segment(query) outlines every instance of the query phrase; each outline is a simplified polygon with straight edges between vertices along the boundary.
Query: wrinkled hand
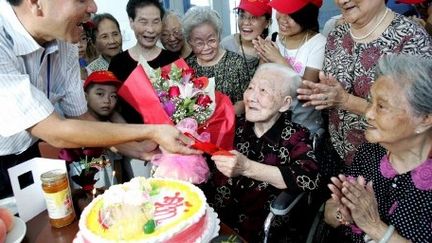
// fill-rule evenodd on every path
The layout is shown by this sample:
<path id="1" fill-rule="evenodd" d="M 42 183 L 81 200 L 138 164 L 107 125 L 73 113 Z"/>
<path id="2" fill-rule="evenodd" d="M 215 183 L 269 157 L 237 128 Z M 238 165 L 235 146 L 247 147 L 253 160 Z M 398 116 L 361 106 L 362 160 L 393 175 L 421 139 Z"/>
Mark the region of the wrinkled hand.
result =
<path id="1" fill-rule="evenodd" d="M 167 151 L 171 153 L 188 154 L 201 154 L 202 152 L 187 147 L 193 144 L 193 140 L 189 138 L 182 133 L 176 128 L 170 125 L 153 125 L 155 130 L 153 136 L 153 140 L 157 143 Z"/>
<path id="2" fill-rule="evenodd" d="M 341 174 L 337 177 L 332 177 L 331 180 L 333 184 L 328 184 L 328 188 L 330 189 L 332 193 L 331 196 L 333 201 L 336 206 L 340 211 L 342 215 L 342 219 L 347 222 L 353 222 L 350 210 L 344 205 L 343 205 L 341 200 L 343 196 L 342 191 L 344 181 L 348 181 L 348 178 L 344 175 Z"/>
<path id="3" fill-rule="evenodd" d="M 286 62 L 284 58 L 281 54 L 276 44 L 270 40 L 265 40 L 258 36 L 257 39 L 256 39 L 252 41 L 255 49 L 256 50 L 259 57 L 265 62 L 275 63 L 286 64 Z"/>
<path id="4" fill-rule="evenodd" d="M 242 154 L 234 150 L 230 151 L 230 153 L 234 154 L 231 156 L 219 155 L 215 155 L 210 158 L 215 162 L 215 163 L 218 170 L 223 174 L 228 177 L 235 177 L 241 175 L 243 175 L 246 170 L 247 170 L 249 166 L 249 162 L 250 162 L 248 158 Z"/>
<path id="5" fill-rule="evenodd" d="M 321 71 L 319 75 L 320 82 L 316 83 L 306 80 L 303 81 L 303 87 L 296 90 L 299 95 L 296 97 L 300 100 L 304 100 L 306 101 L 303 106 L 315 106 L 315 109 L 319 110 L 336 107 L 340 107 L 349 100 L 349 94 L 335 78 L 331 75 L 326 75 Z"/>
<path id="6" fill-rule="evenodd" d="M 352 218 L 359 228 L 366 232 L 370 229 L 373 229 L 380 222 L 380 218 L 376 198 L 372 186 L 372 182 L 366 183 L 365 179 L 361 175 L 354 181 L 346 181 L 342 183 L 342 192 L 343 196 L 341 199 L 342 204 L 346 206 L 351 212 Z"/>

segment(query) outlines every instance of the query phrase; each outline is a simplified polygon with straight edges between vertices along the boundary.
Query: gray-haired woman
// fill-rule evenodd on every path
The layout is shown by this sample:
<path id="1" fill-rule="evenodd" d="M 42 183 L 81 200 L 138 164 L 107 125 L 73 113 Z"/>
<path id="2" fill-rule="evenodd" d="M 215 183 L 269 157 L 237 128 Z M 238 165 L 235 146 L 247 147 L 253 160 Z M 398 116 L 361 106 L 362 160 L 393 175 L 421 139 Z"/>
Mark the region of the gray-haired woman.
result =
<path id="1" fill-rule="evenodd" d="M 417 56 L 399 55 L 389 55 L 380 60 L 378 68 L 378 78 L 372 86 L 371 91 L 372 102 L 365 111 L 368 127 L 366 131 L 366 139 L 373 144 L 366 143 L 361 146 L 354 158 L 352 166 L 347 169 L 345 175 L 340 175 L 331 179 L 333 184 L 329 185 L 333 197 L 326 202 L 325 217 L 326 222 L 335 227 L 341 226 L 352 242 L 365 242 L 365 239 L 371 239 L 377 242 L 432 242 L 432 149 L 432 61 Z"/>
<path id="2" fill-rule="evenodd" d="M 184 35 L 191 47 L 194 55 L 186 59 L 187 63 L 195 70 L 198 76 L 215 77 L 216 89 L 229 96 L 235 106 L 236 114 L 241 114 L 244 110 L 244 106 L 242 102 L 242 95 L 246 88 L 249 82 L 249 76 L 247 72 L 247 67 L 241 56 L 233 52 L 227 51 L 221 48 L 219 44 L 220 40 L 220 35 L 222 27 L 222 22 L 219 15 L 213 10 L 207 7 L 193 7 L 187 11 L 183 19 Z"/>

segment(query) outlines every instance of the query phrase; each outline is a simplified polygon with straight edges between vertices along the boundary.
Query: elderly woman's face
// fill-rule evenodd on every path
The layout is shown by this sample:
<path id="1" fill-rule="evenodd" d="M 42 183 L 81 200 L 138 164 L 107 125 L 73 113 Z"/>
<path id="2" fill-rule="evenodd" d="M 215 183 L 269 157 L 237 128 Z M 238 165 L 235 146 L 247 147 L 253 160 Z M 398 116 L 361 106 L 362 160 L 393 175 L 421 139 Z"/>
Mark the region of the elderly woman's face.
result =
<path id="1" fill-rule="evenodd" d="M 249 85 L 244 93 L 245 113 L 246 119 L 251 122 L 258 123 L 265 123 L 270 121 L 280 112 L 282 107 L 285 103 L 284 102 L 285 96 L 282 95 L 280 86 L 279 88 L 275 80 L 281 79 L 278 75 L 274 73 L 268 72 L 264 69 L 256 73 L 255 74 Z"/>
<path id="2" fill-rule="evenodd" d="M 136 9 L 136 15 L 134 20 L 130 20 L 131 27 L 135 34 L 137 40 L 139 44 L 143 47 L 148 49 L 153 48 L 156 44 L 160 36 L 162 29 L 162 22 L 160 16 L 160 10 L 156 6 L 152 5 L 149 5 Z"/>
<path id="3" fill-rule="evenodd" d="M 366 137 L 369 142 L 383 144 L 381 145 L 398 143 L 411 138 L 416 135 L 415 130 L 417 126 L 421 121 L 421 118 L 413 116 L 403 88 L 398 85 L 389 77 L 381 76 L 376 80 L 371 89 L 371 100 L 372 102 L 366 113 L 367 122 L 369 123 L 366 133 Z"/>
<path id="4" fill-rule="evenodd" d="M 96 40 L 95 44 L 97 49 L 99 53 L 106 57 L 111 58 L 121 52 L 122 44 L 122 37 L 121 33 L 116 24 L 112 20 L 108 19 L 103 19 L 99 24 L 97 30 Z"/>
<path id="5" fill-rule="evenodd" d="M 255 16 L 246 11 L 240 10 L 239 9 L 238 16 L 238 25 L 241 37 L 245 40 L 250 41 L 255 39 L 263 33 L 264 29 L 268 26 L 269 22 L 264 15 L 260 16 Z"/>
<path id="6" fill-rule="evenodd" d="M 380 6 L 384 5 L 384 0 L 349 0 L 351 1 L 343 0 L 335 0 L 336 4 L 338 5 L 345 20 L 347 22 L 355 25 L 356 24 L 360 25 L 361 27 L 366 24 L 374 18 L 381 10 Z"/>
<path id="7" fill-rule="evenodd" d="M 191 47 L 193 52 L 196 56 L 199 59 L 206 62 L 209 62 L 213 60 L 217 57 L 219 50 L 219 37 L 217 32 L 213 26 L 209 24 L 205 23 L 198 26 L 192 29 L 189 39 L 189 43 Z"/>
<path id="8" fill-rule="evenodd" d="M 171 16 L 167 16 L 163 23 L 163 27 L 161 37 L 161 41 L 164 47 L 168 50 L 173 52 L 177 52 L 181 50 L 184 44 L 184 40 L 182 32 L 181 24 L 178 18 L 175 16 L 169 15 Z"/>

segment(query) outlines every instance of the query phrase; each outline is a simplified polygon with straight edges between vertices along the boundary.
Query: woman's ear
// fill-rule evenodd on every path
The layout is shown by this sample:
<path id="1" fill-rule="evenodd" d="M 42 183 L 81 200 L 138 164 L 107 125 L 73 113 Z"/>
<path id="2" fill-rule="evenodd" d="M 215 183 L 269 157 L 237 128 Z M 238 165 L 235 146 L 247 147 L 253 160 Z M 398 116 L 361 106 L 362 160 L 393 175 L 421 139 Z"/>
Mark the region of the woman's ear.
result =
<path id="1" fill-rule="evenodd" d="M 279 108 L 279 112 L 281 112 L 281 113 L 286 111 L 289 110 L 293 101 L 292 97 L 290 96 L 285 96 L 283 99 L 283 103 L 280 109 Z"/>
<path id="2" fill-rule="evenodd" d="M 415 131 L 418 134 L 422 133 L 432 128 L 432 115 L 425 115 L 420 123 L 417 127 Z"/>

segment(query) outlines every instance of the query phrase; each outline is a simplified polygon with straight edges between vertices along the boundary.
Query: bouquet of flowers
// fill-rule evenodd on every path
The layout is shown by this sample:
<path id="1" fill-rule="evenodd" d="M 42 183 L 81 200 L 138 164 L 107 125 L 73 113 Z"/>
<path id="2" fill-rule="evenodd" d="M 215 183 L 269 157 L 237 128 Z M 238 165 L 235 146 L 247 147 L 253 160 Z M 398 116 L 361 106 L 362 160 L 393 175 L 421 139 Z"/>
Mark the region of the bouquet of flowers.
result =
<path id="1" fill-rule="evenodd" d="M 183 132 L 187 132 L 203 142 L 211 142 L 227 149 L 231 149 L 234 135 L 234 109 L 228 97 L 219 92 L 215 92 L 215 83 L 214 78 L 200 77 L 195 77 L 193 70 L 189 68 L 183 59 L 180 59 L 170 65 L 156 69 L 151 68 L 145 60 L 140 60 L 140 65 L 131 74 L 120 89 L 119 94 L 141 114 L 145 123 L 150 124 L 173 124 Z M 153 156 L 152 164 L 159 165 L 153 176 L 181 179 L 197 184 L 201 183 L 207 180 L 209 173 L 208 165 L 202 155 L 170 155 L 164 153 Z"/>
<path id="2" fill-rule="evenodd" d="M 69 168 L 69 173 L 73 182 L 80 186 L 84 191 L 90 192 L 95 186 L 99 179 L 96 175 L 101 170 L 107 167 L 110 167 L 110 161 L 105 159 L 102 148 L 78 148 L 74 149 L 64 149 L 60 150 L 59 154 L 59 158 L 65 160 L 68 164 Z"/>
<path id="3" fill-rule="evenodd" d="M 153 87 L 161 103 L 164 110 L 174 124 L 177 124 L 185 118 L 191 118 L 197 121 L 198 124 L 204 124 L 212 114 L 215 108 L 214 97 L 214 90 L 215 86 L 213 77 L 209 79 L 206 77 L 194 77 L 194 70 L 184 66 L 186 65 L 182 61 L 178 61 L 175 63 L 171 64 L 170 68 L 161 68 L 154 70 L 148 64 L 145 68 L 147 74 L 148 74 Z"/>

